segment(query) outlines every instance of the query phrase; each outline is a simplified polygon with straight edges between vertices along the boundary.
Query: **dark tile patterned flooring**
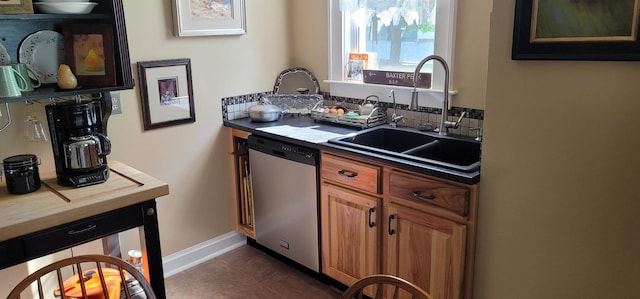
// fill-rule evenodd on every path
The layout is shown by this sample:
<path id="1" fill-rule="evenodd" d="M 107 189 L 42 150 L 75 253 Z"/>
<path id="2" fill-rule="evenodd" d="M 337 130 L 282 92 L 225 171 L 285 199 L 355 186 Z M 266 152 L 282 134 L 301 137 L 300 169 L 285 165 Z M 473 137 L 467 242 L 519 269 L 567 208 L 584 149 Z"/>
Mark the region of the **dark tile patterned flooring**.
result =
<path id="1" fill-rule="evenodd" d="M 246 245 L 166 279 L 166 290 L 168 299 L 190 299 L 194 298 L 231 299 L 249 298 L 256 299 L 267 298 L 272 299 L 287 298 L 321 299 L 335 299 L 340 298 L 340 292 L 324 283 L 253 247 Z"/>

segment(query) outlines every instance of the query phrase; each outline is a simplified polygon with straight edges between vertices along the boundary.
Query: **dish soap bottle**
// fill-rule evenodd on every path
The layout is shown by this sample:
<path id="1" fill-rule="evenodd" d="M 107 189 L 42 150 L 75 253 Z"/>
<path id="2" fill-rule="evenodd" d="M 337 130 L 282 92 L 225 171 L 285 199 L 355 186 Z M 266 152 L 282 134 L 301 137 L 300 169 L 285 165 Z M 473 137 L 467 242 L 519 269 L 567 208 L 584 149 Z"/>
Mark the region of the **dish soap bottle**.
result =
<path id="1" fill-rule="evenodd" d="M 59 88 L 64 89 L 73 89 L 77 87 L 77 79 L 71 70 L 69 66 L 65 64 L 61 64 L 59 67 L 58 71 L 58 75 L 57 84 Z"/>

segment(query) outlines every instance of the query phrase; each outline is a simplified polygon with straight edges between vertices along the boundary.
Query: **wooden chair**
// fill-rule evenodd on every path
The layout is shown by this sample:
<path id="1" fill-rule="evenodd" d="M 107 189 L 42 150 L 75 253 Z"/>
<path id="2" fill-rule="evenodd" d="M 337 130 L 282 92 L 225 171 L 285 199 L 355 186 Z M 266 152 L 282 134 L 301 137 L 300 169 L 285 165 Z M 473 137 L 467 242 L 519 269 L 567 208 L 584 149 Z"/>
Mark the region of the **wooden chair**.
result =
<path id="1" fill-rule="evenodd" d="M 372 286 L 375 293 L 374 299 L 378 299 L 385 298 L 385 285 L 393 290 L 393 296 L 390 298 L 397 299 L 402 294 L 405 296 L 410 293 L 411 298 L 424 299 L 433 299 L 428 293 L 412 283 L 396 276 L 380 274 L 375 275 L 372 275 L 359 280 L 349 287 L 342 295 L 341 299 L 354 299 L 352 298 L 362 299 L 365 288 Z"/>
<path id="2" fill-rule="evenodd" d="M 25 290 L 30 293 L 37 291 L 39 297 L 33 294 L 33 298 L 51 298 L 52 294 L 56 298 L 82 298 L 86 299 L 93 298 L 118 299 L 124 294 L 123 298 L 134 299 L 155 299 L 156 297 L 150 285 L 143 275 L 130 264 L 119 258 L 106 255 L 84 255 L 68 258 L 55 262 L 40 269 L 25 278 L 12 290 L 6 299 L 18 299 Z M 79 279 L 78 273 L 82 273 L 82 279 Z"/>

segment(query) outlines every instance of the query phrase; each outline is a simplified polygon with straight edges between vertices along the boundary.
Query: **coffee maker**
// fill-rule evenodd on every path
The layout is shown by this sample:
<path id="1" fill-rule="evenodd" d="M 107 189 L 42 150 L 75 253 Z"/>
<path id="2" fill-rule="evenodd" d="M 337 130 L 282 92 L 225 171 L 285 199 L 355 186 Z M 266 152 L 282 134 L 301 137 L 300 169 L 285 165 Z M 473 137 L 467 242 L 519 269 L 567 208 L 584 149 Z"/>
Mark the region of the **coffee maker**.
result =
<path id="1" fill-rule="evenodd" d="M 68 101 L 49 104 L 45 108 L 50 131 L 58 183 L 65 186 L 80 187 L 102 183 L 108 179 L 109 173 L 106 157 L 110 153 L 111 147 L 110 141 L 103 133 L 101 109 L 99 102 L 87 101 Z"/>

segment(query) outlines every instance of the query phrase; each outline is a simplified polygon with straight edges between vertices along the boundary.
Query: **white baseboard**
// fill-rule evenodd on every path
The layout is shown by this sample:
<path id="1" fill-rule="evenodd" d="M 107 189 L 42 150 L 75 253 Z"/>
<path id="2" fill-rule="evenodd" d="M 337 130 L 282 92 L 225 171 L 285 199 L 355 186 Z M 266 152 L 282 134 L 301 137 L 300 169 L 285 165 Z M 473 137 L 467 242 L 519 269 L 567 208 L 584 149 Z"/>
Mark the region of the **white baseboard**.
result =
<path id="1" fill-rule="evenodd" d="M 167 278 L 178 273 L 186 270 L 246 244 L 246 237 L 243 235 L 236 232 L 231 232 L 215 238 L 196 245 L 178 252 L 174 253 L 163 258 L 163 263 L 164 277 Z"/>

